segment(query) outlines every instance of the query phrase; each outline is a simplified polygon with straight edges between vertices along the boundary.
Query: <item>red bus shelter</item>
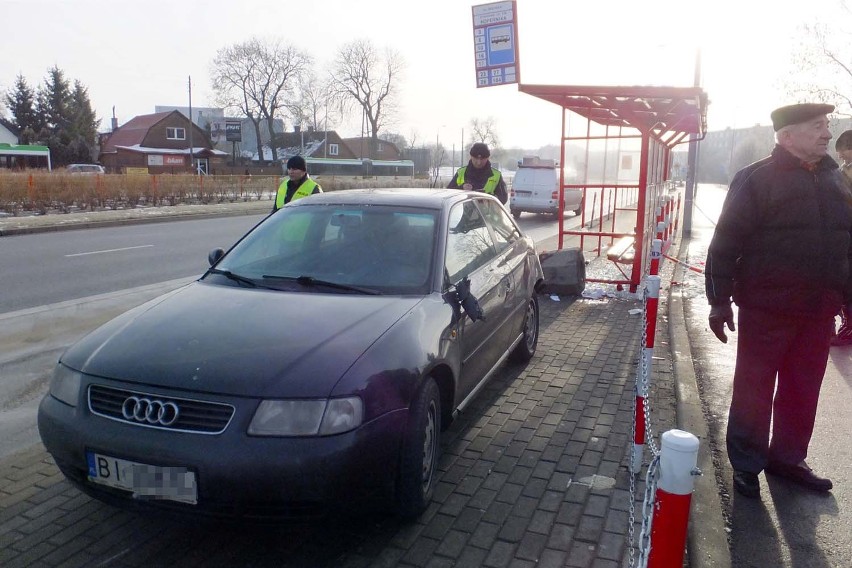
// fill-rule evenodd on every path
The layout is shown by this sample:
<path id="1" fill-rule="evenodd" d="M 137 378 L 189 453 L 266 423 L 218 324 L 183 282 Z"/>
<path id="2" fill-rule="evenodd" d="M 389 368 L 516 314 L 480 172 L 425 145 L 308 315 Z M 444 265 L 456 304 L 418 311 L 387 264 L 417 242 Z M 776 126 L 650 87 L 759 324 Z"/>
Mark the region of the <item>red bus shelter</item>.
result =
<path id="1" fill-rule="evenodd" d="M 679 191 L 672 174 L 672 149 L 693 135 L 702 138 L 706 131 L 707 96 L 700 87 L 632 86 L 572 86 L 519 84 L 520 91 L 560 106 L 562 111 L 560 198 L 568 187 L 583 189 L 585 203 L 579 228 L 566 230 L 563 209 L 564 199 L 560 199 L 559 222 L 559 249 L 563 248 L 566 237 L 578 236 L 582 251 L 601 254 L 619 240 L 618 248 L 629 249 L 629 254 L 608 254 L 618 264 L 623 279 L 586 279 L 628 286 L 634 292 L 647 269 L 651 240 L 655 238 L 660 207 L 666 196 Z"/>

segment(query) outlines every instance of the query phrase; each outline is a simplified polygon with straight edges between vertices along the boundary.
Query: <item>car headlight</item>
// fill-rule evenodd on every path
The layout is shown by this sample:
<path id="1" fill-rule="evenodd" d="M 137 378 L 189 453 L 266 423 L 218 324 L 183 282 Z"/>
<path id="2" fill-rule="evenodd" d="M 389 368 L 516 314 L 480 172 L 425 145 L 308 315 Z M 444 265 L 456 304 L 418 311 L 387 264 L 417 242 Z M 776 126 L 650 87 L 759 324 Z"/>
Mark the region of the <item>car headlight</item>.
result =
<path id="1" fill-rule="evenodd" d="M 60 363 L 56 365 L 50 382 L 49 391 L 50 395 L 64 403 L 73 407 L 78 405 L 82 374 L 76 371 L 70 368 L 65 366 Z"/>
<path id="2" fill-rule="evenodd" d="M 360 426 L 363 418 L 363 403 L 359 397 L 316 400 L 265 400 L 260 403 L 248 429 L 249 435 L 266 436 L 314 436 L 338 434 L 352 430 Z"/>

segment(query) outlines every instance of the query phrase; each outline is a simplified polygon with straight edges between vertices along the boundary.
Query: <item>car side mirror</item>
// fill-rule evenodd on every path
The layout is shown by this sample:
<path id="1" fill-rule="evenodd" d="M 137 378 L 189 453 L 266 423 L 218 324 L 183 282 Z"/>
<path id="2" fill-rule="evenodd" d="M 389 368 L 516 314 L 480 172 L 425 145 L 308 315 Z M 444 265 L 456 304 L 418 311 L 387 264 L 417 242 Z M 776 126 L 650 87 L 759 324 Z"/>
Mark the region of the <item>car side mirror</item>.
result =
<path id="1" fill-rule="evenodd" d="M 485 321 L 486 318 L 477 298 L 470 292 L 470 279 L 466 277 L 456 284 L 456 296 L 459 304 L 468 316 L 473 321 L 481 320 Z"/>
<path id="2" fill-rule="evenodd" d="M 223 248 L 217 248 L 210 251 L 208 255 L 208 261 L 211 267 L 214 265 L 224 256 L 225 252 Z"/>

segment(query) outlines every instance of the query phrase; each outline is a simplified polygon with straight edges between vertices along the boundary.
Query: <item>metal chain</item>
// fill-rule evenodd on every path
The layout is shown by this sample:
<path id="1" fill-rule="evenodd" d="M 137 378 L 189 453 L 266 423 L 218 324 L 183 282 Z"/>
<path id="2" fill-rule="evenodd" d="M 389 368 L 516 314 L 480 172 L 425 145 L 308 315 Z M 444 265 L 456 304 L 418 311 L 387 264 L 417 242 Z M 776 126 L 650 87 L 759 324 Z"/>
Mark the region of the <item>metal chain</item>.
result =
<path id="1" fill-rule="evenodd" d="M 630 545 L 629 552 L 629 567 L 634 568 L 636 562 L 635 549 L 639 549 L 639 568 L 646 568 L 650 549 L 651 529 L 654 501 L 656 493 L 660 456 L 660 451 L 656 443 L 656 436 L 651 423 L 651 411 L 649 386 L 650 370 L 645 354 L 648 342 L 647 331 L 647 321 L 648 287 L 643 285 L 642 314 L 642 328 L 639 370 L 641 381 L 637 381 L 637 388 L 643 396 L 642 418 L 645 422 L 645 442 L 649 449 L 651 456 L 651 461 L 646 471 L 645 493 L 642 508 L 642 528 L 640 532 L 638 545 L 635 540 L 635 515 L 636 477 L 639 473 L 631 471 L 630 480 L 630 499 L 628 536 Z M 635 440 L 636 422 L 634 418 L 631 429 L 631 440 Z M 633 416 L 636 416 L 636 397 L 633 396 Z"/>
<path id="2" fill-rule="evenodd" d="M 656 444 L 656 436 L 651 423 L 650 389 L 646 388 L 644 393 L 643 402 L 643 418 L 645 422 L 645 441 L 648 446 L 652 456 L 659 456 L 659 450 Z M 642 343 L 642 349 L 640 366 L 644 382 L 642 387 L 649 387 L 650 383 L 650 370 L 648 367 L 649 361 L 646 359 L 644 351 L 647 345 L 647 328 L 644 324 L 647 320 L 647 311 L 648 289 L 646 285 L 643 290 L 643 320 Z"/>
<path id="3" fill-rule="evenodd" d="M 634 554 L 636 549 L 635 534 L 635 514 L 636 476 L 632 470 L 632 451 L 629 458 L 631 462 L 628 464 L 629 482 L 629 514 L 628 537 L 629 557 L 628 568 L 634 568 L 635 560 Z M 631 434 L 630 441 L 635 440 L 636 423 L 635 419 L 636 413 L 636 398 L 634 395 L 632 407 L 634 420 L 632 420 Z"/>
<path id="4" fill-rule="evenodd" d="M 647 566 L 651 545 L 651 536 L 653 516 L 658 477 L 660 457 L 657 453 L 652 459 L 648 467 L 646 474 L 645 493 L 642 512 L 643 518 L 642 528 L 639 537 L 640 545 L 639 568 L 646 568 Z"/>

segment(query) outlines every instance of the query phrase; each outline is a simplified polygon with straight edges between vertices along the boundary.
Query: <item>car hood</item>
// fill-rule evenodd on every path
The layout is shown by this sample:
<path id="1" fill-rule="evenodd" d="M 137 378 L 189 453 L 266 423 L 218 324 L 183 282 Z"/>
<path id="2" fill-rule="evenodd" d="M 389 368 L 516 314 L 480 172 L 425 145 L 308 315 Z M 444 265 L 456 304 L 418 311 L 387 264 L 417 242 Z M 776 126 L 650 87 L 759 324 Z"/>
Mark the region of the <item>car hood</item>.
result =
<path id="1" fill-rule="evenodd" d="M 149 302 L 118 317 L 99 328 L 74 345 L 62 357 L 63 363 L 86 374 L 135 383 L 211 393 L 256 397 L 326 397 L 351 365 L 388 329 L 420 301 L 421 297 L 371 296 L 347 294 L 303 293 L 253 289 L 196 282 Z"/>

